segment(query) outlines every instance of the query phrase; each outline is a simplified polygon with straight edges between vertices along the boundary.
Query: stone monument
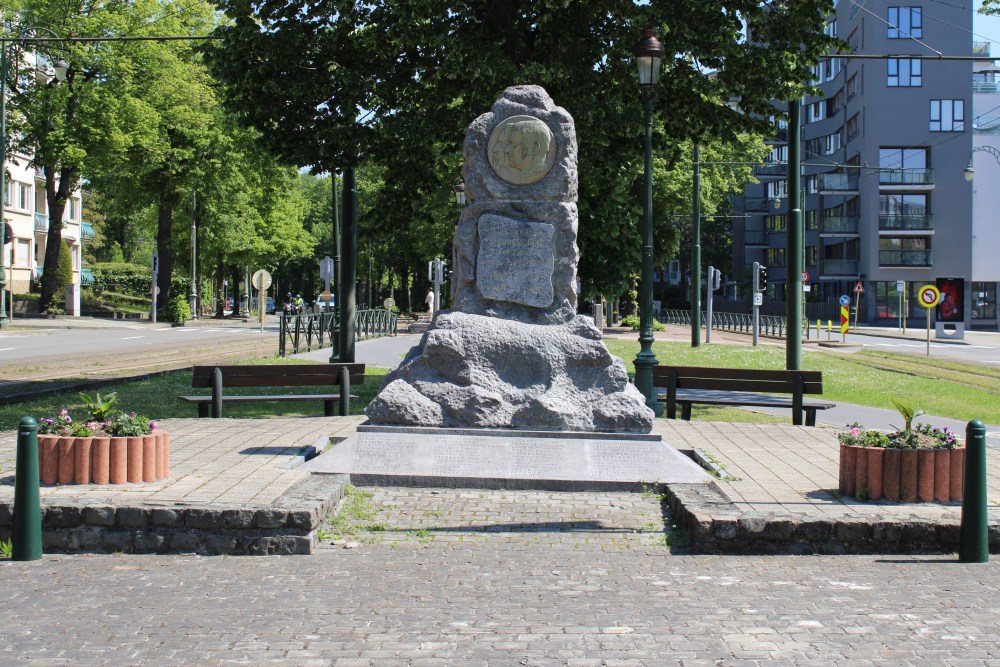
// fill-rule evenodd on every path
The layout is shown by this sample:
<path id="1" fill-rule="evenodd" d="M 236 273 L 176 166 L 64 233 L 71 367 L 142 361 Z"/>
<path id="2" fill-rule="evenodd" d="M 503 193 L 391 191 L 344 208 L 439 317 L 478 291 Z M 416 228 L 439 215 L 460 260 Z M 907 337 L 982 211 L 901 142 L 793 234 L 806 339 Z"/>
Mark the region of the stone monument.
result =
<path id="1" fill-rule="evenodd" d="M 365 411 L 373 425 L 650 433 L 654 417 L 642 394 L 629 383 L 624 363 L 609 353 L 593 320 L 576 314 L 577 227 L 577 148 L 573 119 L 538 86 L 507 88 L 491 109 L 468 126 L 464 147 L 464 178 L 467 201 L 454 238 L 453 310 L 436 313 L 430 328 L 397 369 L 389 374 L 381 391 Z"/>

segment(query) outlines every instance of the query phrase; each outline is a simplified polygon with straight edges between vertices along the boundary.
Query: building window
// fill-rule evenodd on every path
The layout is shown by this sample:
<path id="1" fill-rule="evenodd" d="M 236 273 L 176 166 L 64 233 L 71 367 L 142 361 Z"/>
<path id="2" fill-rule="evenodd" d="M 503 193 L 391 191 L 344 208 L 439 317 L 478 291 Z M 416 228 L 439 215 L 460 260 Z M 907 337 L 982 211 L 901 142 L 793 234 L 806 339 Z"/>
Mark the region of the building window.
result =
<path id="1" fill-rule="evenodd" d="M 885 169 L 926 169 L 928 163 L 927 148 L 889 148 L 881 147 L 879 153 L 879 167 Z"/>
<path id="2" fill-rule="evenodd" d="M 850 77 L 847 82 L 846 87 L 846 91 L 847 99 L 849 100 L 855 97 L 859 91 L 859 86 L 858 84 L 859 80 L 856 74 Z"/>
<path id="3" fill-rule="evenodd" d="M 847 141 L 850 141 L 858 136 L 860 129 L 860 121 L 859 123 L 860 114 L 856 114 L 847 120 L 846 129 Z"/>
<path id="4" fill-rule="evenodd" d="M 857 51 L 860 45 L 860 41 L 859 30 L 855 29 L 850 35 L 848 39 L 848 44 L 851 52 L 853 53 Z"/>
<path id="5" fill-rule="evenodd" d="M 821 101 L 810 104 L 808 108 L 808 122 L 810 123 L 819 121 L 825 119 L 825 102 Z"/>
<path id="6" fill-rule="evenodd" d="M 887 60 L 888 77 L 887 83 L 889 87 L 918 87 L 922 85 L 922 65 L 921 60 L 917 59 L 899 58 L 891 58 Z"/>
<path id="7" fill-rule="evenodd" d="M 888 39 L 895 39 L 922 38 L 922 7 L 888 7 Z"/>
<path id="8" fill-rule="evenodd" d="M 927 195 L 923 194 L 900 194 L 882 194 L 879 198 L 879 210 L 880 216 L 887 216 L 926 217 L 928 213 Z"/>
<path id="9" fill-rule="evenodd" d="M 765 159 L 765 163 L 775 163 L 782 164 L 787 163 L 787 145 L 777 146 L 773 147 L 769 155 Z"/>
<path id="10" fill-rule="evenodd" d="M 828 99 L 826 103 L 827 107 L 826 112 L 827 117 L 833 117 L 840 111 L 844 104 L 845 96 L 843 88 L 841 88 L 835 95 Z"/>
<path id="11" fill-rule="evenodd" d="M 964 132 L 964 100 L 932 100 L 930 102 L 930 122 L 929 129 L 933 132 Z"/>
<path id="12" fill-rule="evenodd" d="M 805 251 L 805 264 L 808 266 L 818 266 L 818 253 L 817 246 L 812 246 L 806 246 Z"/>
<path id="13" fill-rule="evenodd" d="M 830 155 L 840 149 L 841 145 L 841 135 L 839 131 L 838 132 L 828 135 L 823 138 L 823 155 Z"/>
<path id="14" fill-rule="evenodd" d="M 767 194 L 767 198 L 772 200 L 776 198 L 783 199 L 787 198 L 787 181 L 782 180 L 780 181 L 774 181 L 767 183 L 766 190 Z"/>
<path id="15" fill-rule="evenodd" d="M 768 267 L 785 267 L 785 248 L 767 248 L 765 255 L 765 262 Z"/>
<path id="16" fill-rule="evenodd" d="M 996 320 L 997 284 L 993 282 L 972 282 L 972 319 L 979 319 Z"/>
<path id="17" fill-rule="evenodd" d="M 804 224 L 805 230 L 810 231 L 818 229 L 818 219 L 816 210 L 808 210 L 804 212 Z"/>
<path id="18" fill-rule="evenodd" d="M 32 193 L 32 186 L 24 183 L 17 183 L 16 189 L 17 199 L 17 208 L 27 211 L 31 209 Z"/>
<path id="19" fill-rule="evenodd" d="M 768 215 L 765 219 L 766 228 L 770 232 L 784 232 L 786 228 L 786 217 L 783 215 Z"/>
<path id="20" fill-rule="evenodd" d="M 879 237 L 879 266 L 914 266 L 929 267 L 933 265 L 933 258 L 931 252 L 930 237 Z"/>
<path id="21" fill-rule="evenodd" d="M 29 239 L 18 239 L 16 243 L 15 258 L 14 256 L 13 264 L 17 266 L 30 267 L 31 253 L 31 243 Z"/>
<path id="22" fill-rule="evenodd" d="M 69 198 L 67 201 L 65 219 L 69 221 L 75 221 L 79 219 L 80 212 L 79 209 L 79 199 L 75 198 Z"/>

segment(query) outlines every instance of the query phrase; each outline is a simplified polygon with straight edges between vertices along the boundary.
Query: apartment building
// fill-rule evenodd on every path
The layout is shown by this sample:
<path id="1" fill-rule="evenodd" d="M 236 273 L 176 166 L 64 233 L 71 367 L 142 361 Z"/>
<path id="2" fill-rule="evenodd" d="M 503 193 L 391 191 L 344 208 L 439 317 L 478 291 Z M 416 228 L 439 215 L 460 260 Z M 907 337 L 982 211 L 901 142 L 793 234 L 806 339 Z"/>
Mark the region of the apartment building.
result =
<path id="1" fill-rule="evenodd" d="M 813 71 L 821 94 L 802 101 L 802 172 L 807 314 L 826 318 L 838 311 L 841 296 L 851 297 L 861 323 L 901 326 L 903 316 L 919 327 L 927 314 L 916 298 L 921 286 L 934 285 L 942 291 L 943 303 L 933 310 L 933 317 L 949 335 L 971 328 L 997 330 L 996 299 L 1000 265 L 994 258 L 1000 233 L 990 214 L 1000 209 L 1000 155 L 975 148 L 1000 139 L 1000 97 L 997 90 L 987 45 L 973 43 L 971 0 L 943 3 L 840 0 L 827 24 L 828 32 L 846 41 L 855 58 L 829 58 Z M 769 160 L 755 171 L 760 183 L 750 186 L 738 204 L 746 216 L 734 223 L 734 272 L 744 271 L 756 261 L 768 266 L 767 306 L 779 313 L 784 307 L 786 277 L 787 127 L 778 124 Z M 924 60 L 912 56 L 984 56 L 984 61 Z M 975 177 L 971 183 L 965 177 L 970 155 L 974 157 Z"/>
<path id="2" fill-rule="evenodd" d="M 4 264 L 7 291 L 15 295 L 30 292 L 31 286 L 42 274 L 49 224 L 44 178 L 40 170 L 31 165 L 31 155 L 22 153 L 8 154 L 4 167 L 7 175 L 2 219 L 10 225 L 13 237 L 5 239 Z M 79 314 L 79 287 L 81 283 L 82 244 L 94 237 L 93 227 L 82 220 L 82 194 L 78 188 L 69 198 L 63 216 L 62 240 L 69 248 L 73 263 L 73 283 L 76 287 L 71 291 L 64 308 L 68 314 Z M 51 67 L 44 58 L 25 53 L 27 69 L 37 77 L 51 77 Z M 17 112 L 8 103 L 8 114 Z M 62 302 L 57 296 L 57 304 Z"/>

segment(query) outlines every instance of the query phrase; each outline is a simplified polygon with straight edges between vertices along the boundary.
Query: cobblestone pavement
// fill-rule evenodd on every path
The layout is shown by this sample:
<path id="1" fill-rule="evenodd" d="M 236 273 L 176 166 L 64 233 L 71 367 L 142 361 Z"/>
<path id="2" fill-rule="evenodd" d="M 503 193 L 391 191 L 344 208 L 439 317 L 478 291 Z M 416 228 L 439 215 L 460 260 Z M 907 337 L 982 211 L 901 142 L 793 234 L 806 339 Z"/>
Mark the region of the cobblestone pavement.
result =
<path id="1" fill-rule="evenodd" d="M 615 538 L 640 524 L 627 514 L 659 512 L 658 499 L 644 494 L 584 493 L 562 494 L 485 492 L 379 489 L 350 498 L 361 521 L 381 524 L 385 538 L 324 549 L 312 556 L 228 557 L 101 555 L 51 556 L 29 563 L 0 562 L 5 603 L 0 611 L 0 665 L 273 664 L 298 665 L 752 665 L 990 665 L 1000 661 L 997 564 L 962 565 L 952 557 L 738 557 L 685 555 L 662 544 Z"/>

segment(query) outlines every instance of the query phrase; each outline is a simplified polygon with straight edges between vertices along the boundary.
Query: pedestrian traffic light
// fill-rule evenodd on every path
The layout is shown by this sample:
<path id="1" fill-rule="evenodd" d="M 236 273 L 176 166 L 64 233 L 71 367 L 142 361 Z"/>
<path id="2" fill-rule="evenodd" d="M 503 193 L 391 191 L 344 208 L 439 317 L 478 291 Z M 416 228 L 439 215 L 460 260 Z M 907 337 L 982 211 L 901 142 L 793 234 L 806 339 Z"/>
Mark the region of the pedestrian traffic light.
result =
<path id="1" fill-rule="evenodd" d="M 757 274 L 756 289 L 760 292 L 765 292 L 767 288 L 767 267 L 761 264 L 757 264 Z"/>

